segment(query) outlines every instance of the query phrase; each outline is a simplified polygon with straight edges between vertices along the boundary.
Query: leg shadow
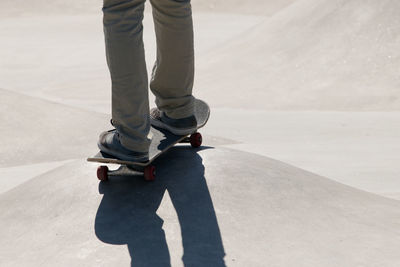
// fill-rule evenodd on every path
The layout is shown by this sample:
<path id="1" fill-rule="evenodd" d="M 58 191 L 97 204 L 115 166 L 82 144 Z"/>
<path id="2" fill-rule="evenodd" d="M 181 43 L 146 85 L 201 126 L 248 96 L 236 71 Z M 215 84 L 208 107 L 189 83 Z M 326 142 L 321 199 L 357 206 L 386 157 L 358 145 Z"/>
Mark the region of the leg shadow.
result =
<path id="1" fill-rule="evenodd" d="M 118 245 L 127 244 L 131 257 L 131 266 L 170 266 L 170 258 L 164 232 L 162 229 L 163 220 L 155 214 L 161 202 L 165 189 L 160 183 L 150 183 L 143 181 L 142 177 L 113 177 L 107 182 L 101 182 L 99 185 L 99 191 L 104 195 L 97 212 L 95 222 L 95 231 L 98 238 L 105 243 Z"/>
<path id="2" fill-rule="evenodd" d="M 105 243 L 118 245 L 127 244 L 130 253 L 132 266 L 170 266 L 170 256 L 164 232 L 162 228 L 163 220 L 155 214 L 167 189 L 177 213 L 181 229 L 184 252 L 182 259 L 186 267 L 199 266 L 225 266 L 224 259 L 225 255 L 221 236 L 213 205 L 204 175 L 204 168 L 201 157 L 191 149 L 186 146 L 179 146 L 172 149 L 157 160 L 157 178 L 155 182 L 145 182 L 142 178 L 130 177 L 114 177 L 109 181 L 99 183 L 99 192 L 104 195 L 97 212 L 95 223 L 95 231 L 98 238 Z"/>

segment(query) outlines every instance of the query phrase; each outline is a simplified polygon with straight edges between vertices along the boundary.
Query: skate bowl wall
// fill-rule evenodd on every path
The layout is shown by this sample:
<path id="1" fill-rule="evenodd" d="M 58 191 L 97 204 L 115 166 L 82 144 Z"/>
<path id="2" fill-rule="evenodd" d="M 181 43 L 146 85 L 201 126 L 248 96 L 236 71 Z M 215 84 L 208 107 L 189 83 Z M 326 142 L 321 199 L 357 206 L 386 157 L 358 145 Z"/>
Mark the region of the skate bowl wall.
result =
<path id="1" fill-rule="evenodd" d="M 400 2 L 395 0 L 374 1 L 346 0 L 323 1 L 306 0 L 297 2 L 235 39 L 211 53 L 205 58 L 198 58 L 199 87 L 216 95 L 215 99 L 223 100 L 217 105 L 235 107 L 244 106 L 259 109 L 345 110 L 400 110 L 400 78 L 399 74 L 400 66 L 400 16 Z M 245 90 L 252 93 L 242 94 Z M 231 96 L 223 98 L 223 94 Z"/>
<path id="2" fill-rule="evenodd" d="M 199 11 L 239 14 L 271 16 L 274 14 L 287 7 L 298 0 L 255 0 L 251 1 L 235 0 L 192 0 L 192 4 L 194 9 L 194 12 Z"/>
<path id="3" fill-rule="evenodd" d="M 37 0 L 33 1 L 25 0 L 2 0 L 0 3 L 0 17 L 12 17 L 24 15 L 45 15 L 66 14 L 73 15 L 79 13 L 86 13 L 100 11 L 103 1 L 101 0 L 77 0 L 71 1 L 53 0 L 55 1 L 47 0 Z"/>

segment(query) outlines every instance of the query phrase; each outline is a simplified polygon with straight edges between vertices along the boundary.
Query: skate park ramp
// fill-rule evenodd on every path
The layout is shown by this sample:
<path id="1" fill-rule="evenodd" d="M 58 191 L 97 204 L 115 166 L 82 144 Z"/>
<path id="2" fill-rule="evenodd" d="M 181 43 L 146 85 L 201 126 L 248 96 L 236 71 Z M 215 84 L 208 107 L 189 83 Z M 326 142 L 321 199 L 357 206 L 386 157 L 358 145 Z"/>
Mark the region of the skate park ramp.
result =
<path id="1" fill-rule="evenodd" d="M 85 160 L 97 152 L 96 144 L 99 133 L 110 128 L 110 82 L 104 55 L 100 0 L 72 1 L 53 1 L 1 0 L 0 5 L 0 115 L 1 122 L 0 179 L 0 266 L 322 266 L 399 266 L 400 224 L 400 166 L 399 58 L 400 5 L 397 1 L 291 0 L 279 1 L 193 0 L 196 53 L 195 95 L 211 104 L 211 119 L 203 130 L 204 146 L 196 150 L 182 144 L 156 162 L 157 180 L 148 184 L 140 177 L 115 177 L 108 182 L 99 182 L 96 177 L 96 165 Z M 154 34 L 150 7 L 147 3 L 144 25 L 147 66 L 150 72 L 155 56 Z"/>
<path id="2" fill-rule="evenodd" d="M 239 107 L 245 106 L 257 109 L 347 110 L 361 111 L 380 110 L 399 110 L 400 106 L 398 91 L 400 83 L 398 68 L 400 63 L 399 50 L 400 18 L 396 15 L 400 8 L 400 2 L 395 0 L 375 1 L 325 1 L 306 0 L 298 1 L 244 33 L 238 38 L 217 49 L 204 62 L 199 61 L 199 84 L 205 95 L 213 92 L 217 101 L 213 102 L 222 106 Z M 236 90 L 231 90 L 233 78 Z M 242 94 L 246 90 L 250 90 L 250 94 Z M 221 97 L 229 93 L 230 97 Z"/>
<path id="3" fill-rule="evenodd" d="M 79 159 L 38 177 L 0 196 L 2 238 L 0 242 L 2 262 L 6 266 L 130 266 L 182 266 L 181 256 L 186 266 L 382 266 L 396 266 L 398 261 L 400 205 L 398 201 L 387 199 L 340 184 L 274 160 L 248 153 L 222 148 L 206 148 L 196 153 L 185 147 L 179 147 L 158 162 L 158 180 L 152 183 L 130 177 L 116 177 L 112 181 L 99 183 L 94 178 L 95 167 Z"/>

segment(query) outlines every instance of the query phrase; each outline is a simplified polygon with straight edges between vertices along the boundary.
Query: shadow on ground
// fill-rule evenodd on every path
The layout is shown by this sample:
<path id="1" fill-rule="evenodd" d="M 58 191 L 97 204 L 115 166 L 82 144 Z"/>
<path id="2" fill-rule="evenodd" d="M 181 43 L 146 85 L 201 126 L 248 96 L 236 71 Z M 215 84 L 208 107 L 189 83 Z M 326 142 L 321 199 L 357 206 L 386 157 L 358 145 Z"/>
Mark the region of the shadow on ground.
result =
<path id="1" fill-rule="evenodd" d="M 127 244 L 131 259 L 131 266 L 171 266 L 170 256 L 163 228 L 163 220 L 156 214 L 166 190 L 167 190 L 177 214 L 181 229 L 184 253 L 183 258 L 184 266 L 225 266 L 224 259 L 225 255 L 220 232 L 213 205 L 204 175 L 204 168 L 201 157 L 186 147 L 174 147 L 166 156 L 160 157 L 156 164 L 157 168 L 157 181 L 150 183 L 146 182 L 139 178 L 134 177 L 114 177 L 109 181 L 99 183 L 99 192 L 104 195 L 97 212 L 95 223 L 95 231 L 98 238 L 105 243 L 118 245 Z"/>

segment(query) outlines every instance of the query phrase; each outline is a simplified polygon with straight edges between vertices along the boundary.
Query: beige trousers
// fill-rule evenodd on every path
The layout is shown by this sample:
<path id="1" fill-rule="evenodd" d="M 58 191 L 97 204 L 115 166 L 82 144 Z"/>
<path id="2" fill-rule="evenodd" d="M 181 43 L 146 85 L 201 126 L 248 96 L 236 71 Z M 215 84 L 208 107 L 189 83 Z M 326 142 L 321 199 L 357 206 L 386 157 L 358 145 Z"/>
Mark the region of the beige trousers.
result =
<path id="1" fill-rule="evenodd" d="M 135 151 L 142 152 L 147 151 L 151 140 L 149 136 L 150 125 L 149 116 L 148 81 L 143 40 L 143 28 L 142 24 L 145 0 L 104 0 L 103 11 L 103 19 L 107 61 L 112 81 L 112 118 L 113 124 L 120 134 L 120 142 L 126 147 Z M 151 0 L 157 44 L 157 58 L 153 70 L 150 83 L 150 88 L 156 98 L 156 104 L 159 109 L 165 112 L 169 117 L 178 119 L 192 115 L 194 102 L 192 92 L 194 72 L 193 26 L 190 0 Z"/>

